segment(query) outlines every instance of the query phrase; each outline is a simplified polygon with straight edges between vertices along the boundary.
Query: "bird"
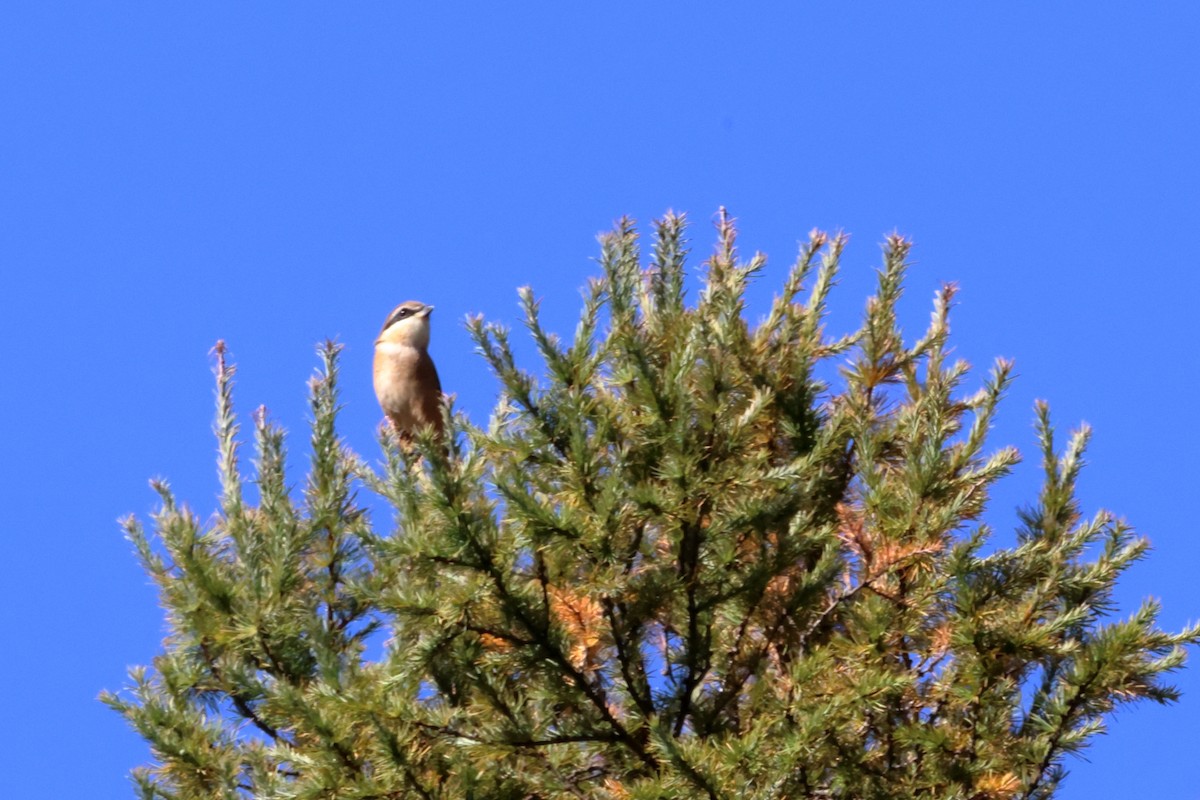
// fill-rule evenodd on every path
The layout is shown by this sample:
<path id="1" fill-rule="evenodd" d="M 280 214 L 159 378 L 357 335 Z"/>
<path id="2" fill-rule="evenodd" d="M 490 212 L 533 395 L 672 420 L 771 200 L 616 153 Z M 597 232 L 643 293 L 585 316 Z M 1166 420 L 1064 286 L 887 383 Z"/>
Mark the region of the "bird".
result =
<path id="1" fill-rule="evenodd" d="M 443 434 L 442 391 L 436 367 L 428 352 L 430 337 L 430 316 L 434 306 L 411 300 L 396 306 L 388 316 L 375 343 L 374 364 L 374 388 L 379 404 L 402 442 L 411 442 L 419 429 L 430 428 L 439 440 Z"/>

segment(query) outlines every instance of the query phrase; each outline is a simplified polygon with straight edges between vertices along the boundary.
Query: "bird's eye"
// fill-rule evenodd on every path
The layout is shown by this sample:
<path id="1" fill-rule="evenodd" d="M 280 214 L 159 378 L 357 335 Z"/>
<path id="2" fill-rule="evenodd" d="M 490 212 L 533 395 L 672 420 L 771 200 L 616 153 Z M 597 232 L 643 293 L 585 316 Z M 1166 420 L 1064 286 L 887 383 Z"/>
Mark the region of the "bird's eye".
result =
<path id="1" fill-rule="evenodd" d="M 414 312 L 409 308 L 404 308 L 395 311 L 384 325 L 384 329 L 385 329 L 409 317 Z"/>

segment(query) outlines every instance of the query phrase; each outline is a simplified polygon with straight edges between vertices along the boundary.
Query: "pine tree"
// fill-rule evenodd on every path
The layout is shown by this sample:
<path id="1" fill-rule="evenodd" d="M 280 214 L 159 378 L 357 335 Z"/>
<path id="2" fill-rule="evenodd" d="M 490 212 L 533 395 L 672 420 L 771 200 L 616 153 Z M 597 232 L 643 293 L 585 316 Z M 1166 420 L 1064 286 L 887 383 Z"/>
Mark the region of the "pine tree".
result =
<path id="1" fill-rule="evenodd" d="M 566 343 L 543 328 L 532 292 L 520 292 L 526 324 L 545 364 L 538 375 L 517 365 L 506 328 L 474 319 L 469 332 L 502 387 L 486 430 L 454 414 L 444 444 L 424 438 L 410 451 L 382 430 L 382 462 L 372 468 L 338 438 L 338 346 L 326 342 L 312 387 L 311 465 L 301 493 L 289 492 L 282 429 L 255 413 L 253 478 L 243 476 L 232 398 L 233 370 L 218 347 L 219 513 L 206 524 L 157 482 L 162 501 L 150 535 L 132 518 L 125 528 L 161 593 L 171 632 L 152 668 L 134 670 L 129 691 L 104 696 L 150 743 L 155 763 L 133 775 L 143 798 L 847 798 L 1050 798 L 1064 775 L 1064 757 L 1083 749 L 1118 704 L 1177 697 L 1163 677 L 1180 667 L 1200 628 L 1170 634 L 1157 627 L 1155 602 L 1117 619 L 1112 590 L 1122 572 L 1147 552 L 1147 543 L 1112 514 L 1083 517 L 1075 492 L 1089 431 L 1079 430 L 1059 449 L 1045 405 L 1036 410 L 1044 477 L 1039 497 L 1021 512 L 1015 545 L 1002 547 L 983 518 L 990 491 L 1019 458 L 1010 447 L 988 453 L 987 435 L 1012 367 L 1000 360 L 976 392 L 963 389 L 969 367 L 947 355 L 952 285 L 938 292 L 928 331 L 907 345 L 896 322 L 909 243 L 891 236 L 860 330 L 841 339 L 827 337 L 822 320 L 846 239 L 813 232 L 762 322 L 748 326 L 744 291 L 766 259 L 738 260 L 733 222 L 723 214 L 697 302 L 686 303 L 684 219 L 670 214 L 658 223 L 647 265 L 628 220 L 602 239 L 603 276 L 590 284 L 575 336 Z M 358 498 L 363 491 L 387 497 L 395 523 L 370 518 Z M 365 655 L 383 637 L 382 656 Z"/>

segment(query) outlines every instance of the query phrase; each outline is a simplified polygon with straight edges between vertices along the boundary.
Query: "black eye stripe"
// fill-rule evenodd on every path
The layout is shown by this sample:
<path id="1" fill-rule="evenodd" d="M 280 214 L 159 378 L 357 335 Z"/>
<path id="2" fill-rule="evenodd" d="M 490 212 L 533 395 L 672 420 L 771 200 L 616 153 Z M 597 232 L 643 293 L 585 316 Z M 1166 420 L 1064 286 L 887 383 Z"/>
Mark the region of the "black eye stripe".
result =
<path id="1" fill-rule="evenodd" d="M 388 320 L 384 327 L 388 327 L 393 324 L 410 316 L 414 313 L 412 309 L 408 308 L 403 308 L 396 311 Z"/>

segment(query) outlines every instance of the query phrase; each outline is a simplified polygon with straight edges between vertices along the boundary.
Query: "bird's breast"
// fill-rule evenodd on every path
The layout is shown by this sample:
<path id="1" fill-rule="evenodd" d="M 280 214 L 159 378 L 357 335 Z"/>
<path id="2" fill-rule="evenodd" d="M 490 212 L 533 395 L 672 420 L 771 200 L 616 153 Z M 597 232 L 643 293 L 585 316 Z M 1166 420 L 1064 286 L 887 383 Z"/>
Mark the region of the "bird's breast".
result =
<path id="1" fill-rule="evenodd" d="M 377 398 L 385 410 L 391 410 L 412 403 L 419 389 L 417 385 L 417 369 L 421 354 L 414 348 L 385 343 L 381 343 L 376 348 L 374 362 L 374 382 Z"/>
<path id="2" fill-rule="evenodd" d="M 384 412 L 403 428 L 409 428 L 415 424 L 435 422 L 439 419 L 440 383 L 432 361 L 426 352 L 414 347 L 388 342 L 379 342 L 376 346 L 374 360 L 374 386 L 377 398 Z"/>

